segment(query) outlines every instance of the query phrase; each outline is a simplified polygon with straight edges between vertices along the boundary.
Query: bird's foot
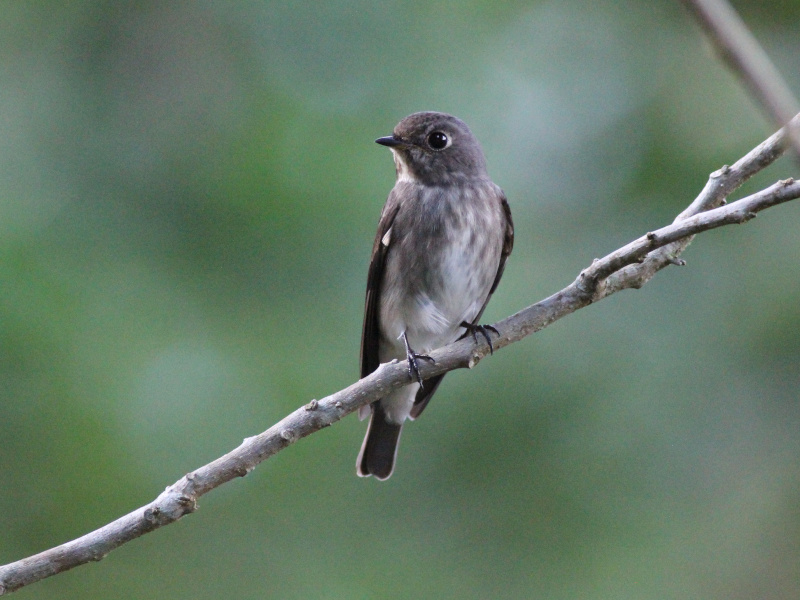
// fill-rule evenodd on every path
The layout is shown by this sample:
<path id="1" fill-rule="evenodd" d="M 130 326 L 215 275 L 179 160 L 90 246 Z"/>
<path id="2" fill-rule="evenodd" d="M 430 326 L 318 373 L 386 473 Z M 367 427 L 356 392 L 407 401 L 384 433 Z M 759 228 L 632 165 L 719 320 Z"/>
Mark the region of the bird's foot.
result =
<path id="1" fill-rule="evenodd" d="M 431 357 L 424 354 L 419 354 L 413 351 L 410 346 L 405 331 L 402 335 L 407 355 L 409 376 L 412 381 L 416 379 L 422 389 L 424 387 L 422 378 L 419 371 L 418 360 L 425 360 L 430 361 L 433 365 L 437 362 Z"/>
<path id="2" fill-rule="evenodd" d="M 478 342 L 477 334 L 480 333 L 484 338 L 488 344 L 490 349 L 490 354 L 493 354 L 493 344 L 488 332 L 493 332 L 498 336 L 500 335 L 498 330 L 494 327 L 490 325 L 478 325 L 462 321 L 460 326 L 465 328 L 472 336 L 475 343 L 477 344 Z"/>

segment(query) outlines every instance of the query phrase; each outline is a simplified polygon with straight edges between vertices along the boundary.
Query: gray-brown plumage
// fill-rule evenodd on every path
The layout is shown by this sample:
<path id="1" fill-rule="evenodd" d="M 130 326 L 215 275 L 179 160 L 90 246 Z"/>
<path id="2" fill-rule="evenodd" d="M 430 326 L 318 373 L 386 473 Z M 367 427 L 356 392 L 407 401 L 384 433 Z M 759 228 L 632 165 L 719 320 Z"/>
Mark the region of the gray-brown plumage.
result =
<path id="1" fill-rule="evenodd" d="M 375 141 L 392 149 L 398 178 L 382 211 L 369 268 L 361 351 L 361 377 L 371 374 L 380 364 L 395 359 L 408 360 L 412 382 L 360 411 L 361 419 L 371 414 L 371 421 L 357 461 L 357 474 L 386 480 L 392 473 L 403 421 L 419 417 L 444 376 L 440 375 L 420 383 L 417 362 L 430 359 L 424 354 L 477 331 L 488 337 L 486 328 L 475 327 L 502 275 L 505 262 L 512 250 L 514 233 L 511 214 L 503 191 L 488 178 L 483 153 L 478 141 L 462 121 L 445 113 L 419 112 L 404 118 L 391 135 Z"/>

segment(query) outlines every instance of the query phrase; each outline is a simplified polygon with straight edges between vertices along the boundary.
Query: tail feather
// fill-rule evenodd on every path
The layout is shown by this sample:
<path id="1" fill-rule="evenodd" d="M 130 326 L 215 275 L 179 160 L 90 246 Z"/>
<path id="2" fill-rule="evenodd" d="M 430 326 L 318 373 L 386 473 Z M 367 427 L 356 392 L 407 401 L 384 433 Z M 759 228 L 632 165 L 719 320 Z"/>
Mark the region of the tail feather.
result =
<path id="1" fill-rule="evenodd" d="M 378 401 L 372 405 L 372 414 L 369 426 L 357 460 L 357 472 L 359 476 L 364 477 L 372 475 L 381 481 L 389 478 L 393 471 L 397 450 L 402 429 L 402 425 L 394 424 L 387 421 L 385 413 Z"/>

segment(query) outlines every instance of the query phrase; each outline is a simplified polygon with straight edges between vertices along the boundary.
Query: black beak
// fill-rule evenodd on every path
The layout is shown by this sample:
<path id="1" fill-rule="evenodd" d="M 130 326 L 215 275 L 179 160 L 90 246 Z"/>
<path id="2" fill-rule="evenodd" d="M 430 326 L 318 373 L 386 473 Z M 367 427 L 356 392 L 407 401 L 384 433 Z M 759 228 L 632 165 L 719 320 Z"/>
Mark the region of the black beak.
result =
<path id="1" fill-rule="evenodd" d="M 377 143 L 389 147 L 408 146 L 409 144 L 403 140 L 393 135 L 379 138 L 374 141 Z"/>

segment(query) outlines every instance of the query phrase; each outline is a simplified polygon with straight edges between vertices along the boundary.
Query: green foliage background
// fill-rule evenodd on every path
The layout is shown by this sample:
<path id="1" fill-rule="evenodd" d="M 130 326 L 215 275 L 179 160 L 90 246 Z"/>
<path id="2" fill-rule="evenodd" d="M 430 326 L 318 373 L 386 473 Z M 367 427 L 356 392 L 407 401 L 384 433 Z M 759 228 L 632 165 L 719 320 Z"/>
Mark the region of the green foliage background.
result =
<path id="1" fill-rule="evenodd" d="M 508 192 L 517 225 L 516 249 L 485 318 L 495 321 L 565 286 L 593 259 L 670 220 L 696 196 L 711 171 L 734 161 L 774 130 L 709 48 L 678 2 L 214 2 L 87 2 L 3 2 L 0 43 L 0 562 L 6 563 L 77 537 L 151 500 L 178 477 L 229 450 L 300 405 L 345 387 L 356 378 L 366 268 L 376 222 L 395 175 L 389 153 L 372 142 L 410 112 L 433 108 L 463 117 L 483 143 L 493 178 Z M 796 598 L 800 593 L 800 336 L 800 203 L 770 210 L 745 227 L 729 227 L 700 236 L 685 255 L 688 267 L 667 269 L 641 291 L 620 293 L 504 350 L 472 372 L 451 373 L 425 416 L 405 431 L 397 472 L 386 484 L 355 477 L 354 462 L 365 428 L 354 416 L 291 447 L 250 474 L 201 499 L 199 512 L 90 564 L 19 591 L 19 598 L 594 598 L 679 599 Z M 796 90 L 800 79 L 800 2 L 736 3 Z M 744 190 L 798 173 L 796 164 L 785 158 Z"/>

